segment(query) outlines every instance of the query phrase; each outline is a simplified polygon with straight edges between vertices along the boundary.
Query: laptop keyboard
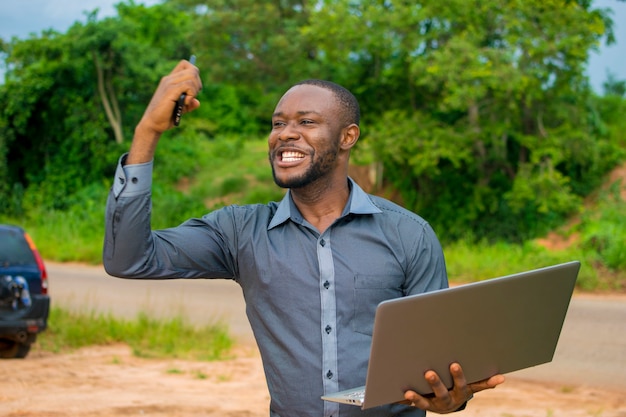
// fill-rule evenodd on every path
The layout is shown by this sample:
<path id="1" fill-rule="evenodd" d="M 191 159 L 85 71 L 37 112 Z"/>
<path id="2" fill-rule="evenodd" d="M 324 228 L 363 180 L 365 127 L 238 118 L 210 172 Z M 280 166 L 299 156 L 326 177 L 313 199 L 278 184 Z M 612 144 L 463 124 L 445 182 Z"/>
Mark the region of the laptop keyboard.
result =
<path id="1" fill-rule="evenodd" d="M 364 398 L 365 390 L 359 390 L 361 391 L 357 391 L 350 393 L 348 393 L 347 396 L 349 398 L 359 399 L 363 399 Z"/>

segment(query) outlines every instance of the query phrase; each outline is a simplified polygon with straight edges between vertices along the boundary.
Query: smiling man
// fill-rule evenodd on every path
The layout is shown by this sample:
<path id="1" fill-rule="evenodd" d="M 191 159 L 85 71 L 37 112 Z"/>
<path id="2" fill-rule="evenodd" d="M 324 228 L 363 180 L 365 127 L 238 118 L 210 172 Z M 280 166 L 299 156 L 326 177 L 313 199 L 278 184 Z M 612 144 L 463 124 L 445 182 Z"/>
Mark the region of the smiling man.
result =
<path id="1" fill-rule="evenodd" d="M 309 80 L 293 86 L 280 100 L 272 117 L 272 130 L 269 136 L 269 157 L 275 182 L 278 186 L 291 189 L 291 196 L 302 215 L 321 233 L 336 219 L 339 218 L 349 197 L 348 166 L 350 150 L 359 138 L 359 108 L 356 99 L 344 88 L 332 83 L 318 80 Z"/>
<path id="2" fill-rule="evenodd" d="M 444 413 L 460 410 L 474 393 L 503 383 L 502 376 L 467 385 L 461 367 L 455 363 L 450 368 L 455 384 L 449 391 L 432 370 L 424 375 L 436 394 L 428 399 L 408 390 L 405 394 L 406 403 L 367 409 L 321 401 L 321 395 L 365 384 L 375 308 L 384 300 L 448 287 L 443 251 L 432 228 L 419 216 L 384 199 L 366 194 L 348 175 L 349 152 L 359 139 L 359 105 L 351 92 L 334 83 L 311 79 L 295 85 L 282 96 L 272 116 L 272 128 L 268 141 L 268 155 L 276 184 L 289 190 L 281 202 L 241 206 L 228 206 L 166 230 L 150 230 L 152 162 L 161 133 L 172 127 L 172 110 L 181 93 L 186 93 L 185 111 L 192 111 L 200 105 L 196 97 L 201 85 L 197 67 L 183 60 L 171 73 L 162 79 L 135 132 L 130 152 L 121 157 L 107 203 L 103 264 L 109 274 L 123 278 L 144 279 L 183 278 L 232 279 L 241 286 L 246 302 L 246 312 L 260 350 L 270 394 L 269 415 L 273 417 L 314 416 L 423 416 L 426 410 Z"/>

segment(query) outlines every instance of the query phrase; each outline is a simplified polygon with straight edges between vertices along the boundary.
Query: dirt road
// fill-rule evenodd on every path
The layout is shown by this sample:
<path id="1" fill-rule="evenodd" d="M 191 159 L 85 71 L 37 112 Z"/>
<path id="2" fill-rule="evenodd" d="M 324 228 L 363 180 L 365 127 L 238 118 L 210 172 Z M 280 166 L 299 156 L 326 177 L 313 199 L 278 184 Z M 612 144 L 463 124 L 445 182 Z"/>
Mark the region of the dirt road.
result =
<path id="1" fill-rule="evenodd" d="M 140 310 L 157 315 L 184 314 L 197 323 L 220 319 L 226 322 L 240 342 L 230 360 L 210 363 L 175 360 L 136 359 L 125 345 L 93 347 L 69 353 L 53 354 L 34 349 L 26 360 L 8 360 L 0 362 L 0 416 L 25 417 L 94 416 L 98 417 L 147 416 L 193 417 L 200 416 L 268 416 L 268 396 L 258 352 L 253 344 L 249 327 L 243 313 L 244 308 L 239 288 L 229 282 L 183 281 L 124 281 L 106 277 L 99 267 L 77 267 L 49 264 L 52 301 L 67 308 L 88 309 L 113 312 L 120 315 L 133 316 Z M 575 416 L 610 417 L 626 417 L 626 297 L 575 296 L 553 363 L 508 375 L 506 383 L 494 390 L 477 395 L 466 410 L 456 415 L 463 417 L 570 417 Z"/>
<path id="2" fill-rule="evenodd" d="M 104 347 L 94 347 L 67 354 L 52 354 L 35 351 L 25 361 L 13 360 L 2 361 L 0 368 L 0 415 L 7 417 L 76 417 L 80 416 L 109 417 L 141 416 L 164 417 L 264 417 L 268 415 L 268 395 L 258 354 L 254 349 L 237 349 L 235 359 L 218 362 L 194 362 L 175 360 L 151 360 L 135 358 L 125 345 L 115 345 Z M 476 395 L 466 410 L 454 415 L 463 417 L 626 417 L 626 402 L 624 391 L 608 391 L 575 384 L 545 384 L 510 376 L 506 383 L 494 390 Z"/>

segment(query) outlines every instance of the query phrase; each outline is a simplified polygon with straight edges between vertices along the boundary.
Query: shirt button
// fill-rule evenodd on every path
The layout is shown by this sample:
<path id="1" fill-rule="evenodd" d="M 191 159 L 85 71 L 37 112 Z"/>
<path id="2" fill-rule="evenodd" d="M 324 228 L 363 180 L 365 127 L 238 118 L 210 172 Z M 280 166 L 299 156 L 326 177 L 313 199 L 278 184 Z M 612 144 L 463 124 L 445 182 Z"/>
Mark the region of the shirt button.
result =
<path id="1" fill-rule="evenodd" d="M 320 240 L 320 244 L 323 248 L 324 247 L 326 242 L 324 241 L 326 240 L 322 239 Z"/>
<path id="2" fill-rule="evenodd" d="M 325 329 L 326 333 L 329 334 L 330 334 L 331 330 L 332 332 L 332 327 L 329 325 L 327 325 Z"/>
<path id="3" fill-rule="evenodd" d="M 138 180 L 136 177 L 133 177 L 131 181 L 132 181 L 133 184 L 137 184 Z"/>
<path id="4" fill-rule="evenodd" d="M 323 285 L 325 289 L 329 289 L 330 285 L 330 283 L 328 280 L 324 282 Z"/>
<path id="5" fill-rule="evenodd" d="M 326 375 L 327 379 L 332 379 L 333 375 L 332 371 L 330 370 L 329 370 Z"/>

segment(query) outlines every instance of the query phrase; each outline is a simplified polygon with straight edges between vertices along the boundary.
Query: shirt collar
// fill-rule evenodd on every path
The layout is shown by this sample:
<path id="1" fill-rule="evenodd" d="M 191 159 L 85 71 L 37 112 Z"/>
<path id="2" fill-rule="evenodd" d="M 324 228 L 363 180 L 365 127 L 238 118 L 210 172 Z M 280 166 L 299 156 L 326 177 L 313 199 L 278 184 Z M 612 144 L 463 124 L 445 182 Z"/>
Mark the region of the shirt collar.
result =
<path id="1" fill-rule="evenodd" d="M 382 212 L 371 200 L 366 192 L 350 178 L 348 178 L 350 190 L 350 195 L 347 204 L 342 213 L 342 217 L 351 214 L 373 214 Z M 288 190 L 286 194 L 280 203 L 268 227 L 268 230 L 273 228 L 285 222 L 289 219 L 298 224 L 302 224 L 304 220 L 292 199 L 291 194 L 291 190 Z"/>

